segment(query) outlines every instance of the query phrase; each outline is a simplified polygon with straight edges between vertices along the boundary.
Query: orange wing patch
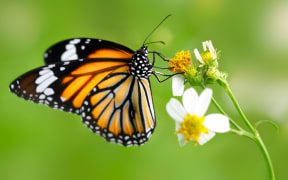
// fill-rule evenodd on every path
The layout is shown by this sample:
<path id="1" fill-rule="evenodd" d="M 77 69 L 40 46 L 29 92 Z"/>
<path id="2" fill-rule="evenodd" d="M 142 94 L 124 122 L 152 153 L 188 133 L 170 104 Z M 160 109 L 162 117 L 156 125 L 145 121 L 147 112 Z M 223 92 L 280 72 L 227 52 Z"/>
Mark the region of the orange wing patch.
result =
<path id="1" fill-rule="evenodd" d="M 71 75 L 81 75 L 89 73 L 103 72 L 109 70 L 113 70 L 119 67 L 127 65 L 127 62 L 121 62 L 105 61 L 103 62 L 94 62 L 88 63 L 84 65 L 81 66 L 75 70 L 71 72 Z"/>
<path id="2" fill-rule="evenodd" d="M 65 77 L 64 77 L 61 83 L 61 84 L 65 84 L 71 81 L 72 79 L 73 81 L 73 77 L 69 76 Z"/>
<path id="3" fill-rule="evenodd" d="M 110 123 L 109 131 L 110 131 L 115 135 L 117 136 L 121 131 L 120 122 L 120 110 L 119 110 L 115 111 L 115 112 L 111 120 L 111 125 Z"/>
<path id="4" fill-rule="evenodd" d="M 95 106 L 97 107 L 93 109 L 92 114 L 94 118 L 95 119 L 97 120 L 98 119 L 100 114 L 104 111 L 105 111 L 106 106 L 111 102 L 112 96 L 111 94 L 110 96 L 109 96 L 102 101 L 98 106 Z"/>
<path id="5" fill-rule="evenodd" d="M 143 88 L 140 84 L 141 95 L 142 99 L 141 97 L 142 103 L 141 105 L 142 109 L 141 107 L 143 114 L 143 116 L 145 121 L 144 121 L 146 126 L 146 130 L 149 130 L 151 127 L 153 123 L 152 118 L 148 104 L 147 99 Z"/>
<path id="6" fill-rule="evenodd" d="M 130 135 L 132 135 L 134 131 L 130 121 L 129 114 L 129 108 L 128 108 L 129 106 L 127 102 L 124 106 L 123 113 L 123 121 L 124 133 Z"/>
<path id="7" fill-rule="evenodd" d="M 100 74 L 94 76 L 89 82 L 89 83 L 86 84 L 78 94 L 73 101 L 73 105 L 78 108 L 80 108 L 83 102 L 87 95 L 95 86 L 97 84 L 101 81 L 110 73 L 112 72 L 110 71 L 106 71 L 108 72 L 104 72 Z"/>
<path id="8" fill-rule="evenodd" d="M 135 123 L 137 131 L 141 133 L 142 132 L 144 132 L 144 128 L 142 124 L 141 119 L 140 112 L 141 114 L 140 107 L 140 103 L 138 98 L 142 95 L 140 94 L 139 93 L 139 86 L 137 82 L 135 81 L 134 85 L 133 96 L 133 102 L 135 110 Z"/>
<path id="9" fill-rule="evenodd" d="M 108 94 L 108 91 L 104 91 L 99 93 L 98 93 L 92 96 L 90 100 L 92 106 L 94 106 L 104 97 Z"/>
<path id="10" fill-rule="evenodd" d="M 97 109 L 100 111 L 102 111 L 102 115 L 101 113 L 99 120 L 97 121 L 97 125 L 102 128 L 102 129 L 107 128 L 110 117 L 114 109 L 113 110 L 114 104 L 114 100 L 113 100 L 108 104 L 109 105 L 105 107 L 105 111 L 104 109 L 96 108 Z"/>
<path id="11" fill-rule="evenodd" d="M 69 84 L 67 88 L 62 92 L 61 97 L 65 99 L 65 101 L 69 100 L 87 81 L 91 78 L 91 75 L 84 75 L 86 76 L 81 76 L 76 78 L 73 82 Z"/>
<path id="12" fill-rule="evenodd" d="M 101 82 L 98 86 L 99 89 L 103 89 L 111 86 L 115 84 L 121 80 L 126 76 L 122 75 L 118 75 L 116 76 L 115 76 Z"/>
<path id="13" fill-rule="evenodd" d="M 150 106 L 151 113 L 153 117 L 153 119 L 155 118 L 154 109 L 153 103 L 152 94 L 150 87 L 149 81 L 146 79 L 142 79 L 141 82 L 143 82 L 144 86 L 145 91 L 146 89 L 147 95 L 147 99 L 149 103 L 149 108 Z"/>
<path id="14" fill-rule="evenodd" d="M 133 54 L 127 52 L 119 49 L 100 49 L 95 51 L 89 55 L 88 54 L 88 58 L 130 58 L 128 59 L 132 58 Z"/>
<path id="15" fill-rule="evenodd" d="M 129 91 L 130 85 L 131 87 L 132 76 L 131 76 L 125 80 L 126 81 L 122 83 L 115 92 L 115 103 L 116 107 L 117 107 L 123 103 L 126 99 Z"/>

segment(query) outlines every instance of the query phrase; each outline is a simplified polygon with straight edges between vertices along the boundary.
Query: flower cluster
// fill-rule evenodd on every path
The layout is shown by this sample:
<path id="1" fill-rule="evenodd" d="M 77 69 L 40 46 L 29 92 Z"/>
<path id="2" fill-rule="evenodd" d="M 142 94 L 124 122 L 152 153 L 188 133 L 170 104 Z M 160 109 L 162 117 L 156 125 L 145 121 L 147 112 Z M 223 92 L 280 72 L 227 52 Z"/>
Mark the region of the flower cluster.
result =
<path id="1" fill-rule="evenodd" d="M 198 49 L 194 49 L 194 54 L 198 63 L 197 67 L 192 61 L 191 55 L 189 51 L 181 51 L 177 53 L 174 58 L 170 60 L 169 66 L 169 70 L 173 72 L 178 74 L 172 78 L 172 90 L 174 96 L 180 96 L 183 94 L 185 81 L 188 81 L 192 85 L 212 84 L 218 81 L 221 85 L 221 82 L 226 81 L 227 76 L 226 73 L 222 72 L 218 70 L 218 54 L 213 45 L 211 41 L 205 41 L 201 44 L 203 44 L 203 51 L 201 54 Z"/>
<path id="2" fill-rule="evenodd" d="M 181 51 L 177 53 L 174 58 L 169 61 L 169 70 L 177 74 L 172 79 L 172 91 L 174 96 L 182 96 L 183 106 L 179 101 L 174 98 L 171 98 L 166 107 L 168 113 L 176 122 L 176 133 L 181 146 L 185 145 L 189 141 L 193 141 L 195 145 L 199 144 L 201 145 L 205 143 L 215 136 L 215 133 L 223 133 L 230 130 L 229 119 L 225 116 L 221 114 L 212 114 L 205 116 L 204 115 L 208 108 L 212 97 L 212 89 L 205 89 L 199 97 L 197 93 L 192 87 L 184 92 L 184 87 L 185 81 L 189 82 L 190 86 L 199 85 L 211 84 L 217 81 L 222 82 L 223 79 L 226 80 L 226 74 L 218 70 L 218 57 L 217 52 L 213 46 L 211 41 L 205 41 L 203 44 L 203 52 L 201 53 L 196 49 L 194 49 L 194 54 L 198 63 L 198 66 L 193 63 L 190 52 L 188 51 Z"/>
<path id="3" fill-rule="evenodd" d="M 194 145 L 202 145 L 214 137 L 216 133 L 224 133 L 230 131 L 238 135 L 247 137 L 255 141 L 262 151 L 266 161 L 270 177 L 271 180 L 275 180 L 275 174 L 270 156 L 257 128 L 260 124 L 266 122 L 270 123 L 277 128 L 277 126 L 271 121 L 259 121 L 254 125 L 248 120 L 236 99 L 231 89 L 227 80 L 227 74 L 218 70 L 218 54 L 211 41 L 203 41 L 203 51 L 201 52 L 197 49 L 193 50 L 196 60 L 196 64 L 192 62 L 191 53 L 188 51 L 182 51 L 177 53 L 173 59 L 169 59 L 169 70 L 173 72 L 172 79 L 172 90 L 174 96 L 182 96 L 183 106 L 176 98 L 171 98 L 166 107 L 167 112 L 176 122 L 175 134 L 178 136 L 178 140 L 181 147 L 190 141 L 194 141 Z M 245 124 L 249 129 L 248 131 L 241 127 L 237 122 L 232 119 L 227 117 L 228 115 L 212 96 L 212 90 L 206 87 L 207 84 L 213 84 L 218 83 L 224 90 L 230 98 L 234 106 Z M 223 114 L 213 114 L 205 115 L 210 103 L 211 99 L 216 107 Z M 186 83 L 192 86 L 199 86 L 205 90 L 198 96 L 197 92 L 193 88 L 189 88 L 184 93 L 185 85 Z M 230 128 L 230 122 L 233 127 L 234 128 Z"/>

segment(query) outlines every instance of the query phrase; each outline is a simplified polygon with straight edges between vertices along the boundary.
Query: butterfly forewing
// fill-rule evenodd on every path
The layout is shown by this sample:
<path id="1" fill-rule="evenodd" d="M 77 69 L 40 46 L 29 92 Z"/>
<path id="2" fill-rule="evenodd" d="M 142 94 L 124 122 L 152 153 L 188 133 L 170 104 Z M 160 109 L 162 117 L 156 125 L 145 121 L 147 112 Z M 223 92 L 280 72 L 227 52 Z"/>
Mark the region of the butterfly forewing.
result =
<path id="1" fill-rule="evenodd" d="M 86 58 L 131 58 L 134 53 L 134 51 L 122 45 L 112 42 L 104 40 L 87 38 L 75 38 L 73 39 L 68 39 L 60 42 L 54 45 L 47 50 L 44 54 L 44 59 L 46 64 L 54 63 L 62 61 L 66 61 Z"/>
<path id="2" fill-rule="evenodd" d="M 60 62 L 37 68 L 21 76 L 12 82 L 9 89 L 18 96 L 36 103 L 45 104 L 51 107 L 74 113 L 79 114 L 79 109 L 82 105 L 84 100 L 89 92 L 102 80 L 113 71 L 123 68 L 129 69 L 129 59 L 89 59 L 89 61 L 74 61 Z"/>

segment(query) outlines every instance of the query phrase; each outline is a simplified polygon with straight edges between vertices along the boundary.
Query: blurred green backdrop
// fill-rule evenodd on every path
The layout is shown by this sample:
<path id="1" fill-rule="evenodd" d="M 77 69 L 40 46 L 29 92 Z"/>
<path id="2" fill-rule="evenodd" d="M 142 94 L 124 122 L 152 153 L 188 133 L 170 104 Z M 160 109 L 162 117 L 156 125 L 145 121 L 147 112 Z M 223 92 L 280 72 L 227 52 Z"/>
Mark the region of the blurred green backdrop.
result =
<path id="1" fill-rule="evenodd" d="M 269 119 L 274 121 L 281 127 L 277 132 L 269 125 L 262 125 L 260 129 L 273 161 L 278 179 L 288 179 L 287 164 L 288 140 L 288 110 L 288 70 L 288 2 L 273 0 L 236 1 L 222 0 L 144 0 L 140 1 L 72 0 L 57 1 L 53 0 L 0 0 L 0 72 L 1 84 L 0 95 L 1 109 L 0 132 L 0 180 L 32 179 L 72 179 L 188 179 L 269 179 L 263 157 L 255 143 L 248 139 L 229 133 L 218 135 L 204 146 L 195 146 L 191 143 L 180 149 L 174 133 L 174 123 L 165 110 L 165 106 L 172 94 L 170 80 L 160 84 L 151 76 L 157 120 L 157 126 L 153 136 L 145 146 L 127 148 L 105 142 L 102 138 L 90 132 L 81 122 L 78 116 L 50 109 L 45 106 L 31 103 L 17 97 L 8 91 L 8 85 L 15 78 L 27 71 L 44 64 L 42 56 L 45 49 L 63 39 L 75 37 L 89 37 L 105 39 L 121 43 L 135 50 L 139 48 L 147 34 L 169 13 L 173 14 L 152 36 L 150 40 L 164 40 L 168 45 L 151 44 L 150 49 L 159 51 L 172 58 L 175 52 L 184 49 L 190 50 L 201 47 L 202 41 L 211 39 L 215 47 L 221 51 L 220 69 L 228 72 L 230 76 L 229 81 L 244 110 L 253 123 L 261 119 Z M 216 85 L 214 95 L 237 121 L 239 118 L 225 94 Z M 212 105 L 209 112 L 218 112 Z M 162 66 L 167 66 L 160 61 L 156 62 Z"/>

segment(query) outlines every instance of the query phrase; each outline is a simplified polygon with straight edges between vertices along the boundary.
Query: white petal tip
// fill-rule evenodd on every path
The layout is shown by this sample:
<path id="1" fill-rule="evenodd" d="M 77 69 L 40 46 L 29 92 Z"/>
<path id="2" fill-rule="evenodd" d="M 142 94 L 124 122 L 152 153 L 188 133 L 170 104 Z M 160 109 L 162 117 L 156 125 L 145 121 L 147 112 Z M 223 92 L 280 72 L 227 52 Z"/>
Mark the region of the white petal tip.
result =
<path id="1" fill-rule="evenodd" d="M 204 62 L 198 50 L 198 49 L 195 48 L 194 50 L 194 54 L 197 60 L 198 60 L 200 64 L 203 64 Z"/>
<path id="2" fill-rule="evenodd" d="M 173 96 L 182 96 L 185 87 L 184 82 L 185 79 L 183 75 L 176 75 L 172 77 L 172 90 Z"/>
<path id="3" fill-rule="evenodd" d="M 203 145 L 210 140 L 215 136 L 215 132 L 210 131 L 206 134 L 202 133 L 199 138 L 198 143 L 199 145 Z"/>
<path id="4" fill-rule="evenodd" d="M 180 122 L 184 121 L 184 118 L 186 115 L 187 114 L 184 108 L 180 102 L 176 99 L 175 98 L 171 98 L 169 102 L 167 103 L 166 108 L 167 111 L 171 118 L 172 118 L 176 121 Z"/>
<path id="5" fill-rule="evenodd" d="M 221 114 L 211 114 L 205 117 L 205 121 L 203 123 L 206 128 L 215 132 L 220 133 L 224 133 L 230 131 L 230 126 L 229 119 L 225 116 Z"/>

